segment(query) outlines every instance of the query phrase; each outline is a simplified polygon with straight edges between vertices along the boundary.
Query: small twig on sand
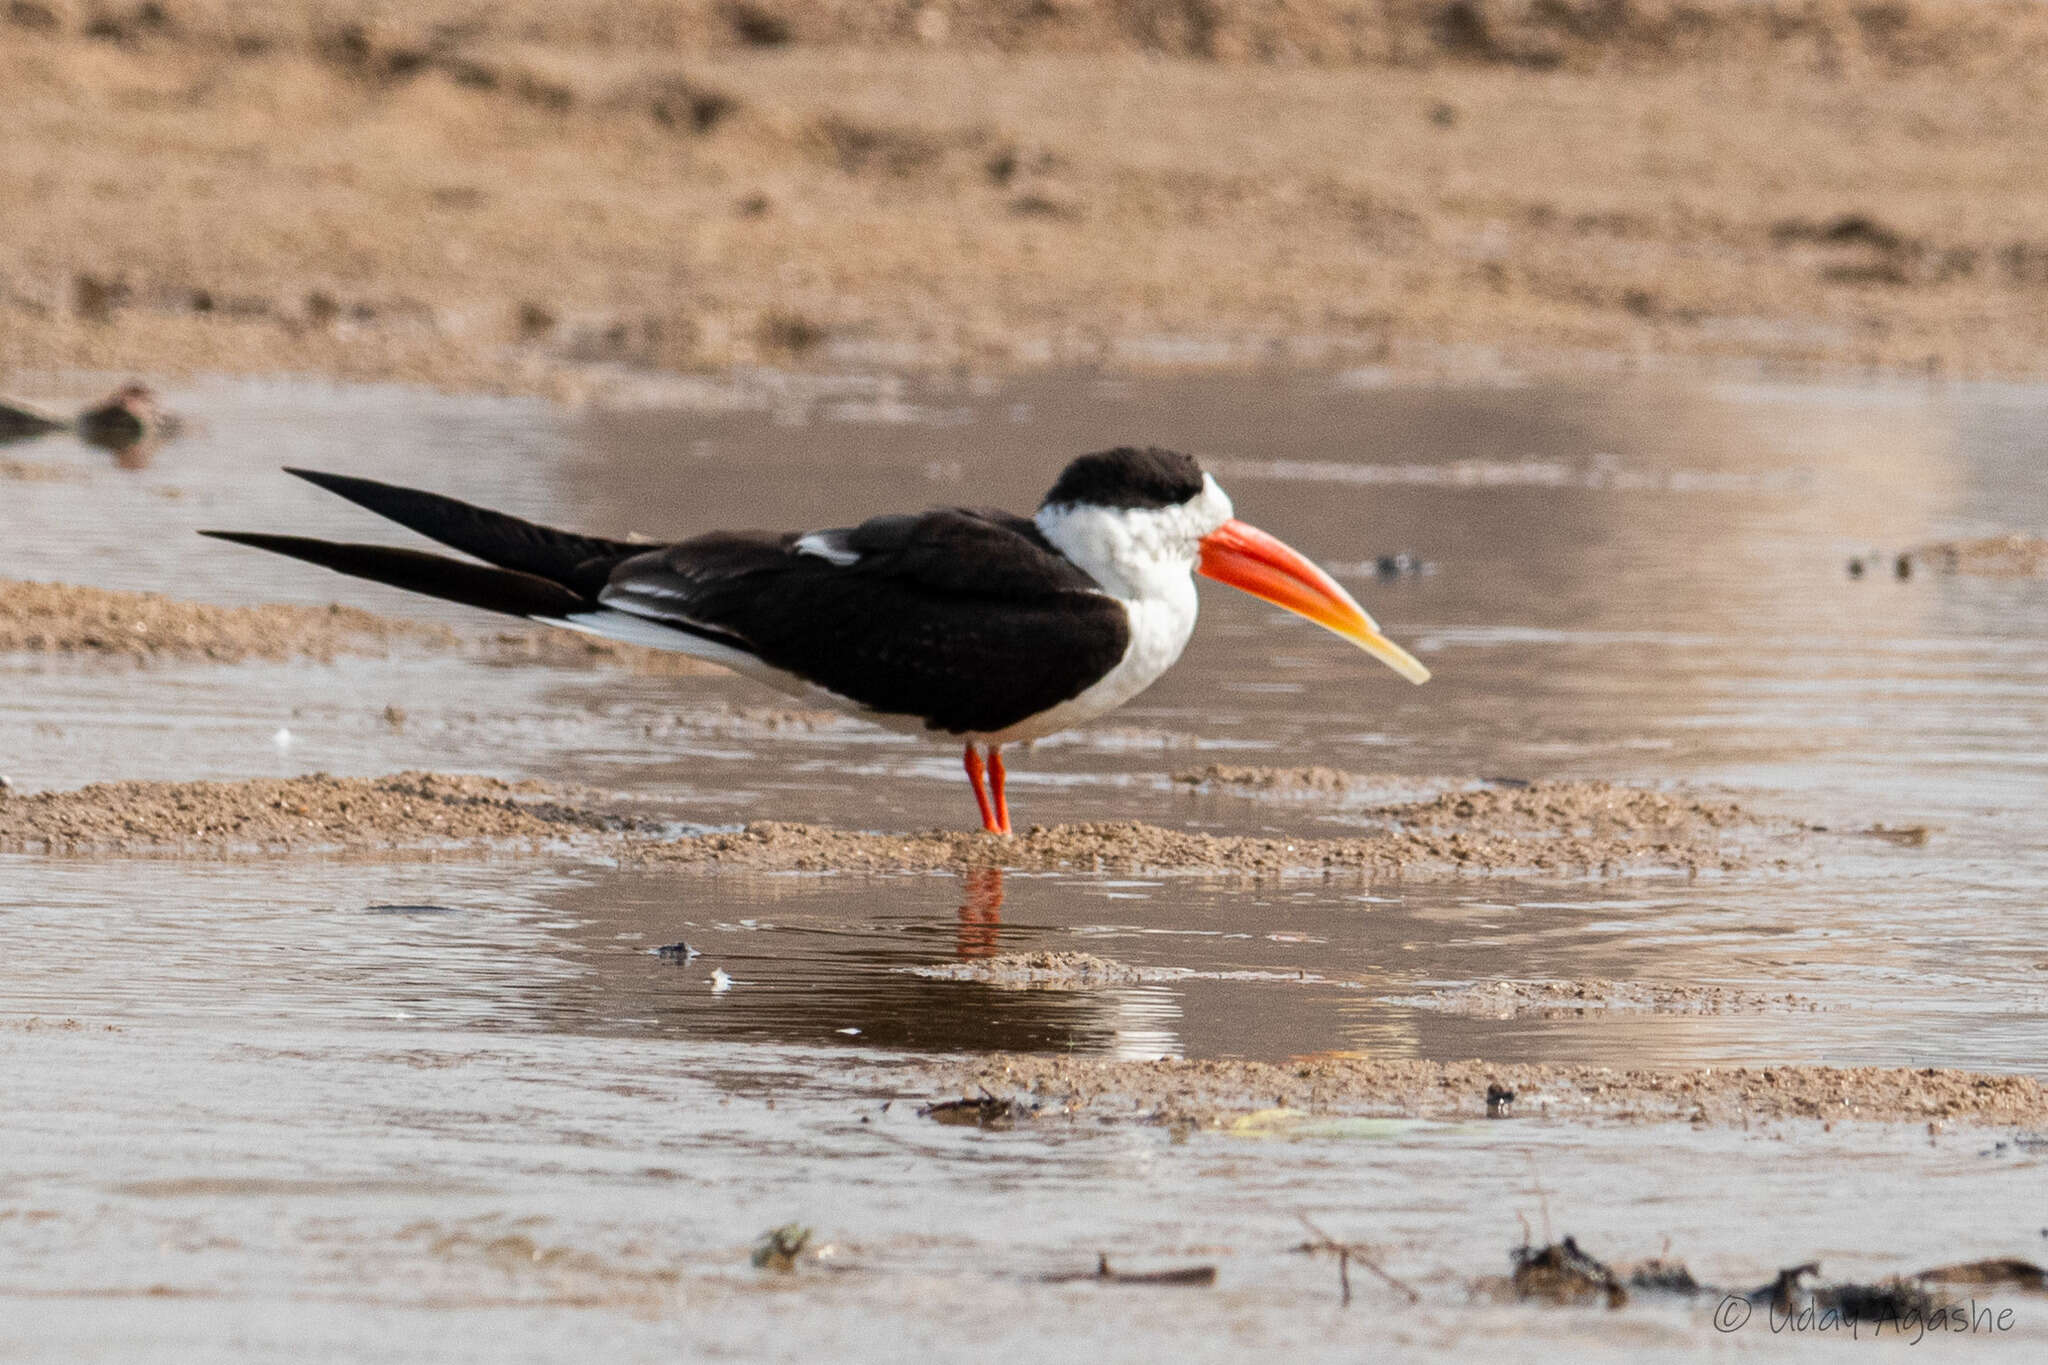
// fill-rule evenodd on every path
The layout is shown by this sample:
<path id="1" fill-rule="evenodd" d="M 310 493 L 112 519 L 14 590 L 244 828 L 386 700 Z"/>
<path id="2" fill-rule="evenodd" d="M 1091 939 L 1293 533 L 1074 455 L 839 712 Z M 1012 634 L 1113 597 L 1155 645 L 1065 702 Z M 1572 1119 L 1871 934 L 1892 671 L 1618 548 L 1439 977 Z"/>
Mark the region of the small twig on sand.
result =
<path id="1" fill-rule="evenodd" d="M 1411 1287 L 1394 1277 L 1377 1263 L 1370 1248 L 1362 1243 L 1342 1243 L 1333 1238 L 1305 1215 L 1298 1212 L 1297 1217 L 1313 1236 L 1313 1240 L 1298 1245 L 1294 1250 L 1307 1253 L 1328 1252 L 1337 1255 L 1340 1275 L 1341 1304 L 1347 1308 L 1352 1298 L 1348 1271 L 1349 1263 L 1354 1259 L 1388 1285 L 1404 1295 L 1411 1304 L 1419 1303 L 1420 1295 Z"/>

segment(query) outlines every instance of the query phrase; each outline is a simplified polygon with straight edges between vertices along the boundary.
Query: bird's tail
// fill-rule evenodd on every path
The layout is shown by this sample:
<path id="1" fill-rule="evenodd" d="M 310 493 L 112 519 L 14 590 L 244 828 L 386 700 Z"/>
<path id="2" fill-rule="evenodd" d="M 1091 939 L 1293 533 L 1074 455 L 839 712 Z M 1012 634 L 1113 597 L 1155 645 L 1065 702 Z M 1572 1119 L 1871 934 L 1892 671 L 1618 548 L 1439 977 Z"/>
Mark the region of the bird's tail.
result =
<path id="1" fill-rule="evenodd" d="M 349 575 L 462 604 L 521 617 L 555 619 L 596 608 L 596 596 L 619 561 L 645 551 L 645 546 L 564 532 L 444 496 L 370 480 L 310 470 L 287 471 L 484 563 L 478 564 L 421 551 L 282 535 L 220 531 L 201 532 L 210 537 L 286 555 Z"/>
<path id="2" fill-rule="evenodd" d="M 203 535 L 292 557 L 348 575 L 465 605 L 525 618 L 557 618 L 594 609 L 595 600 L 564 585 L 539 576 L 421 551 L 368 544 L 337 542 L 297 536 L 207 530 Z"/>

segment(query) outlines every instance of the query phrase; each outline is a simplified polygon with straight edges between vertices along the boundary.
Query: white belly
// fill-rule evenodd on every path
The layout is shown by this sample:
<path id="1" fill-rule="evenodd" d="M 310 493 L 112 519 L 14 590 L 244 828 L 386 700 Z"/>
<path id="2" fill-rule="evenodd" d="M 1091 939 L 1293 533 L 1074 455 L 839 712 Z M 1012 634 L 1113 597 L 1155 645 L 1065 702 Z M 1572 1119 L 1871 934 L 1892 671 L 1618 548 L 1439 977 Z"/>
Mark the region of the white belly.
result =
<path id="1" fill-rule="evenodd" d="M 1185 582 L 1185 593 L 1125 602 L 1132 636 L 1123 658 L 1107 674 L 1076 697 L 999 732 L 964 737 L 978 742 L 997 745 L 1030 742 L 1091 721 L 1125 704 L 1154 683 L 1179 660 L 1196 623 L 1198 601 L 1192 580 Z"/>

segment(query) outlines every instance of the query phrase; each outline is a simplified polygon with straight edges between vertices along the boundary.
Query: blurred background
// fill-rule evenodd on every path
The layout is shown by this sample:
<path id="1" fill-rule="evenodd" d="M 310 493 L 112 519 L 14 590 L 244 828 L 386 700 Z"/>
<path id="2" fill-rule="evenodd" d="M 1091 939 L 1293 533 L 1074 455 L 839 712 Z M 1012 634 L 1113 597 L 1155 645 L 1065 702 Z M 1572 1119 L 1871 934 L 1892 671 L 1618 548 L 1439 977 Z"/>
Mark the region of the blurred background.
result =
<path id="1" fill-rule="evenodd" d="M 2048 351 L 2047 10 L 2022 0 L 842 0 L 420 0 L 4 0 L 0 29 L 0 371 L 311 371 L 582 398 L 724 364 L 1198 367 L 1337 360 L 1461 374 L 1501 365 L 1648 366 L 1673 355 L 1754 369 L 2034 375 Z"/>

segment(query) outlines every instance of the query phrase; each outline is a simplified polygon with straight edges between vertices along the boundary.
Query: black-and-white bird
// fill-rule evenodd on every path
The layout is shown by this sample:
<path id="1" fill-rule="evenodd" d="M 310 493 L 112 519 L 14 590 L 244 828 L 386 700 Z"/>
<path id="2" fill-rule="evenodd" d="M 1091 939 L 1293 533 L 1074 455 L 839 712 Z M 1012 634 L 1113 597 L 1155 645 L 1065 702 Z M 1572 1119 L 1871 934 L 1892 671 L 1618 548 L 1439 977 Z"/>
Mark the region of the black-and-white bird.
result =
<path id="1" fill-rule="evenodd" d="M 1386 636 L 1340 585 L 1292 548 L 1235 518 L 1231 500 L 1189 455 L 1164 450 L 1120 448 L 1074 459 L 1031 517 L 964 507 L 878 517 L 855 526 L 792 533 L 714 532 L 662 546 L 574 535 L 431 493 L 307 469 L 288 471 L 483 563 L 405 549 L 257 533 L 203 533 L 437 598 L 716 662 L 789 692 L 900 730 L 946 736 L 962 744 L 985 831 L 1010 832 L 1001 747 L 1035 740 L 1099 717 L 1137 696 L 1177 662 L 1197 620 L 1196 572 L 1277 604 L 1341 635 L 1417 684 L 1429 671 Z"/>

